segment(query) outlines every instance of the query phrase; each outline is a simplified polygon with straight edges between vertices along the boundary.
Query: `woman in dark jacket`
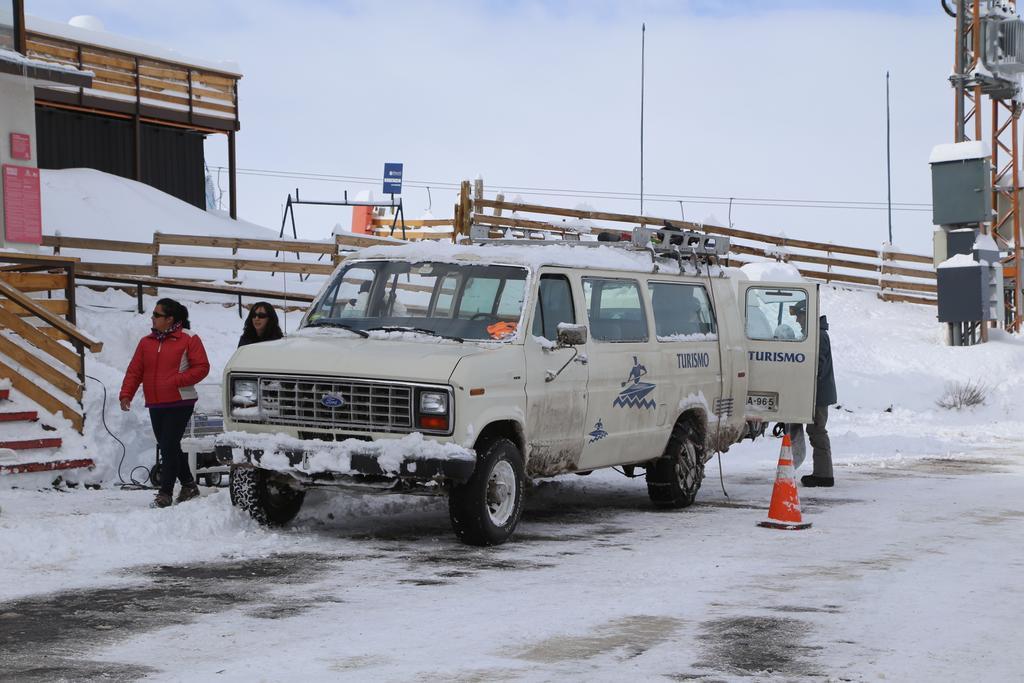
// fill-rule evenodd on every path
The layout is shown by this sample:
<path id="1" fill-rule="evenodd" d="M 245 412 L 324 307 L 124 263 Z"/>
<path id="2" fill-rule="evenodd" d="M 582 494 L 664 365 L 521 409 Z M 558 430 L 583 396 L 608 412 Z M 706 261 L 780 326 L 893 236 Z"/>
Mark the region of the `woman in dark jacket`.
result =
<path id="1" fill-rule="evenodd" d="M 260 342 L 281 339 L 283 335 L 279 324 L 278 317 L 272 305 L 266 302 L 258 302 L 252 306 L 245 322 L 243 332 L 238 343 L 238 347 Z"/>
<path id="2" fill-rule="evenodd" d="M 180 481 L 179 503 L 200 495 L 180 442 L 198 397 L 195 386 L 209 374 L 210 365 L 200 337 L 190 333 L 187 307 L 174 300 L 163 298 L 158 301 L 151 316 L 152 331 L 140 341 L 125 374 L 119 397 L 121 410 L 128 411 L 133 398 L 141 383 L 155 436 L 160 448 L 162 461 L 160 490 L 154 502 L 155 508 L 171 506 L 175 479 Z"/>

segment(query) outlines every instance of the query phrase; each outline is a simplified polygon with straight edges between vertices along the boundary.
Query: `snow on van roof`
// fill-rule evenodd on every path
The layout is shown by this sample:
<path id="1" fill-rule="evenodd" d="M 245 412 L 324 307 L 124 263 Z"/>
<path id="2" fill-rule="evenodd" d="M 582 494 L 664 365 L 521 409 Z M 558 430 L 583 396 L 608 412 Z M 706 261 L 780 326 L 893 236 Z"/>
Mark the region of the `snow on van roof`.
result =
<path id="1" fill-rule="evenodd" d="M 799 282 L 805 281 L 797 268 L 789 263 L 767 261 L 744 264 L 741 269 L 747 278 L 754 281 Z"/>
<path id="2" fill-rule="evenodd" d="M 563 242 L 555 242 L 518 245 L 500 244 L 459 245 L 444 241 L 429 240 L 397 246 L 370 247 L 357 252 L 356 258 L 383 258 L 413 262 L 428 261 L 463 263 L 476 261 L 506 263 L 536 268 L 542 265 L 631 271 L 636 272 L 653 272 L 650 252 L 611 246 L 572 246 Z M 658 272 L 679 273 L 678 265 L 674 260 L 658 259 Z"/>

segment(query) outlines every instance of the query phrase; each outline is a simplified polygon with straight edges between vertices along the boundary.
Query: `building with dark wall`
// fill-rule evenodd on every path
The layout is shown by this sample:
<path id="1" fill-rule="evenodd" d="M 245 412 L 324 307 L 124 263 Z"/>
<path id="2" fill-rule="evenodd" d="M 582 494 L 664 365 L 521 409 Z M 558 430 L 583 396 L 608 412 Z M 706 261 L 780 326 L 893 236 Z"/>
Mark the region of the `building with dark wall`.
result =
<path id="1" fill-rule="evenodd" d="M 140 181 L 200 208 L 206 209 L 205 194 L 204 133 L 149 123 L 140 123 L 140 175 L 136 176 L 133 145 L 135 132 L 132 121 L 41 105 L 37 105 L 35 112 L 38 141 L 38 167 L 46 169 L 91 168 Z"/>

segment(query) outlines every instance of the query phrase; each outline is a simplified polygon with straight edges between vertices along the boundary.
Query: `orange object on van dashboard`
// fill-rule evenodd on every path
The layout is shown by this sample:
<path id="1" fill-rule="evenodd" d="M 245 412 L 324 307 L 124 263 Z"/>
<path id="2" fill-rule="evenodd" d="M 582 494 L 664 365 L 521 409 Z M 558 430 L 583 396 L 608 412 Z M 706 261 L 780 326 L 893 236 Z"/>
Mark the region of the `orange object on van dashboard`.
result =
<path id="1" fill-rule="evenodd" d="M 492 339 L 504 339 L 514 335 L 517 330 L 517 323 L 513 322 L 498 322 L 491 325 L 487 326 L 486 330 Z"/>

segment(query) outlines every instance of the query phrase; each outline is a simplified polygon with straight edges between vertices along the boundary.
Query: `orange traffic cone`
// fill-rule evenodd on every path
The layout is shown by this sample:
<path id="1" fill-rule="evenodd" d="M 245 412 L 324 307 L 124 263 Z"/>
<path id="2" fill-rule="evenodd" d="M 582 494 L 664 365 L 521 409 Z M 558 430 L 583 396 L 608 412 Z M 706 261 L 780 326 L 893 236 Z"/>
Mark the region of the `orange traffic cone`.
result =
<path id="1" fill-rule="evenodd" d="M 795 482 L 795 473 L 793 467 L 791 438 L 787 433 L 783 438 L 776 477 L 767 520 L 757 524 L 763 527 L 787 530 L 796 530 L 810 528 L 812 523 L 802 521 L 799 499 Z"/>

